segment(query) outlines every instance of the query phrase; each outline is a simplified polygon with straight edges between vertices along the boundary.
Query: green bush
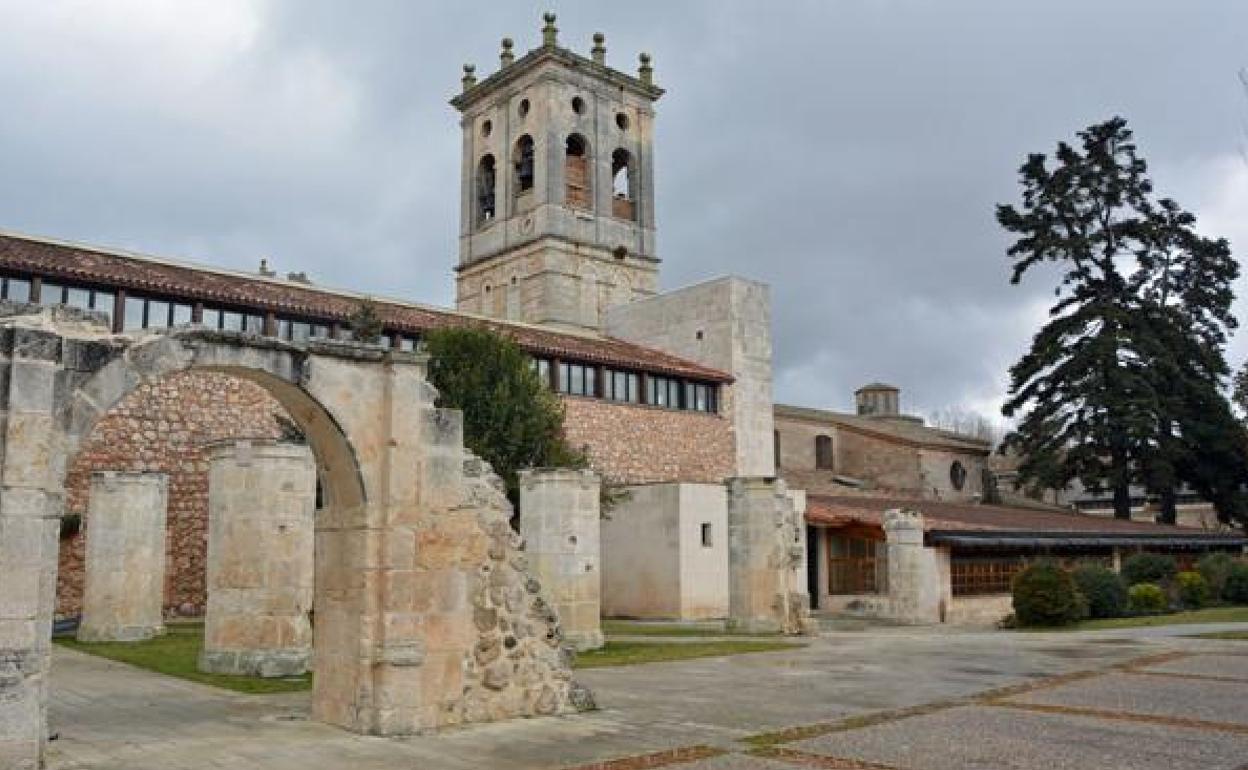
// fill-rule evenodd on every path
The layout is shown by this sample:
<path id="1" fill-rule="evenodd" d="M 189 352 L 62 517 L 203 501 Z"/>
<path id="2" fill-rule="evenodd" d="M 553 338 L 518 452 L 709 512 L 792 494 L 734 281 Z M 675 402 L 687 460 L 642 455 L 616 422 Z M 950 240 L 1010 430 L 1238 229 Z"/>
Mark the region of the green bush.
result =
<path id="1" fill-rule="evenodd" d="M 1128 610 L 1134 614 L 1158 614 L 1164 612 L 1168 609 L 1168 601 L 1165 593 L 1161 587 L 1153 583 L 1140 583 L 1130 587 L 1128 594 Z"/>
<path id="2" fill-rule="evenodd" d="M 1029 566 L 1016 575 L 1012 584 L 1015 615 L 1020 626 L 1058 626 L 1073 623 L 1086 615 L 1087 605 L 1070 573 L 1056 565 L 1048 563 L 1037 563 Z"/>
<path id="3" fill-rule="evenodd" d="M 1216 599 L 1222 596 L 1229 572 L 1237 562 L 1233 555 L 1223 552 L 1209 554 L 1201 558 L 1197 564 L 1196 569 L 1205 579 L 1208 584 L 1211 595 Z"/>
<path id="4" fill-rule="evenodd" d="M 1240 562 L 1233 565 L 1228 571 L 1221 598 L 1228 603 L 1248 605 L 1248 564 Z"/>
<path id="5" fill-rule="evenodd" d="M 1087 600 L 1089 615 L 1093 618 L 1109 618 L 1118 617 L 1124 614 L 1127 601 L 1127 586 L 1118 574 L 1109 569 L 1093 565 L 1083 565 L 1073 570 L 1072 575 L 1078 591 Z"/>
<path id="6" fill-rule="evenodd" d="M 1160 585 L 1170 582 L 1174 577 L 1177 571 L 1177 565 L 1174 557 L 1168 555 L 1148 553 L 1140 553 L 1129 557 L 1122 562 L 1121 575 L 1128 585 L 1133 586 L 1142 583 L 1150 583 Z"/>
<path id="7" fill-rule="evenodd" d="M 1177 574 L 1177 582 L 1179 601 L 1185 609 L 1198 609 L 1209 604 L 1212 598 L 1209 585 L 1205 578 L 1199 572 L 1191 571 L 1184 571 Z"/>

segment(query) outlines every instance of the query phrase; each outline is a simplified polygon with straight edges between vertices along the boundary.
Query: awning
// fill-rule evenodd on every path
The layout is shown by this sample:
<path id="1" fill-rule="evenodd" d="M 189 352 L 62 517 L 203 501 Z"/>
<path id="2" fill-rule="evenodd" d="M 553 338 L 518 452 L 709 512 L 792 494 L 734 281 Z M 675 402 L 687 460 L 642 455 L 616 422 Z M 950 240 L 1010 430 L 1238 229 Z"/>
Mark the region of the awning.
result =
<path id="1" fill-rule="evenodd" d="M 1146 534 L 1055 532 L 929 530 L 924 537 L 928 545 L 940 545 L 969 550 L 1016 549 L 1037 550 L 1118 547 L 1157 548 L 1184 550 L 1227 550 L 1248 547 L 1248 537 L 1232 535 L 1210 534 Z"/>

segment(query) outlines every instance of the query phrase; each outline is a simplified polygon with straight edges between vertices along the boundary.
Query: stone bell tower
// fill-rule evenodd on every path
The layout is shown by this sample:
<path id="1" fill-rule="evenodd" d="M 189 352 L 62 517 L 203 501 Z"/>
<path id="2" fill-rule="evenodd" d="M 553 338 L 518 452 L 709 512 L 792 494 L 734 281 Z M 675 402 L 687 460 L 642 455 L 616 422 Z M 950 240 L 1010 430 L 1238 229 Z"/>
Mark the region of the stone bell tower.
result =
<path id="1" fill-rule="evenodd" d="M 607 66 L 604 36 L 595 33 L 590 59 L 559 46 L 554 13 L 545 14 L 541 46 L 516 59 L 511 39 L 503 39 L 499 70 L 478 82 L 473 65 L 464 65 L 463 91 L 450 101 L 462 114 L 463 145 L 461 196 L 460 256 L 457 271 L 457 309 L 495 317 L 569 328 L 600 330 L 608 308 L 653 295 L 657 289 L 652 140 L 653 104 L 664 92 L 654 84 L 650 57 L 643 52 L 636 77 Z"/>

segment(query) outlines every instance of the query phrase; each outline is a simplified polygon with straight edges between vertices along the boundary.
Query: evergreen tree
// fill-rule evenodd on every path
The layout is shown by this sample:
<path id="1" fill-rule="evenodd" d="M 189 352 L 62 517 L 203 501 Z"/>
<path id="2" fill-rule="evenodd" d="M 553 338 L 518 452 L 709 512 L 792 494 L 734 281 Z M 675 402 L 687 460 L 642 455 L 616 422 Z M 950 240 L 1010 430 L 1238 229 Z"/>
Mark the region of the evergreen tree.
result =
<path id="1" fill-rule="evenodd" d="M 1117 118 L 1079 133 L 1081 149 L 1059 142 L 1053 169 L 1043 154 L 1031 154 L 1020 170 L 1023 193 L 1021 208 L 1006 204 L 997 207 L 997 221 L 1018 238 L 1006 253 L 1013 259 L 1012 284 L 1042 263 L 1055 263 L 1062 274 L 1048 323 L 1036 334 L 1029 352 L 1012 367 L 1010 394 L 1003 410 L 1007 418 L 1023 412 L 1018 428 L 1007 440 L 1024 458 L 1019 470 L 1024 482 L 1035 481 L 1060 489 L 1077 478 L 1093 491 L 1107 486 L 1113 491 L 1115 516 L 1129 517 L 1132 462 L 1155 421 L 1147 362 L 1136 346 L 1142 332 L 1138 296 L 1132 289 L 1139 281 L 1133 255 L 1143 247 L 1141 236 L 1150 212 L 1147 197 L 1152 188 L 1124 121 Z"/>
<path id="2" fill-rule="evenodd" d="M 1022 168 L 1022 206 L 999 205 L 997 220 L 1018 238 L 1008 252 L 1014 263 L 1012 282 L 1040 263 L 1055 262 L 1062 274 L 1050 320 L 1035 337 L 1031 350 L 1011 369 L 1011 390 L 1005 414 L 1025 413 L 1009 442 L 1026 457 L 1020 471 L 1024 481 L 1060 488 L 1076 477 L 1093 490 L 1106 486 L 1113 489 L 1115 516 L 1130 517 L 1130 484 L 1141 483 L 1161 498 L 1163 521 L 1174 522 L 1178 487 L 1187 482 L 1215 503 L 1224 520 L 1239 519 L 1245 506 L 1243 487 L 1248 477 L 1248 443 L 1221 390 L 1228 371 L 1223 352 L 1229 330 L 1234 328 L 1232 284 L 1240 271 L 1225 240 L 1206 239 L 1194 232 L 1195 217 L 1169 199 L 1154 200 L 1144 161 L 1138 157 L 1126 121 L 1118 117 L 1079 133 L 1080 149 L 1059 143 L 1052 170 L 1043 155 L 1031 155 Z"/>
<path id="3" fill-rule="evenodd" d="M 537 375 L 528 356 L 511 340 L 484 328 L 448 328 L 430 332 L 425 339 L 430 357 L 428 380 L 439 390 L 438 406 L 458 409 L 463 412 L 465 446 L 490 464 L 504 481 L 513 504 L 518 502 L 518 470 L 539 467 L 584 467 L 586 458 L 566 444 L 562 433 L 564 414 L 561 403 Z"/>

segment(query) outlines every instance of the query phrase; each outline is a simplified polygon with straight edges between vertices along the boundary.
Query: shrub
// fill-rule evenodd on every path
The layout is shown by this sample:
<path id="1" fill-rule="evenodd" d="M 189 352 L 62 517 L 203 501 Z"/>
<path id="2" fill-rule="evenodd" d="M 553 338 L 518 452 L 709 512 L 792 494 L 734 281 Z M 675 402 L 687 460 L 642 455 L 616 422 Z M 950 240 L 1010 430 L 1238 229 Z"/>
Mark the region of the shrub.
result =
<path id="1" fill-rule="evenodd" d="M 1089 615 L 1094 618 L 1107 618 L 1118 617 L 1124 614 L 1127 601 L 1127 586 L 1118 574 L 1109 569 L 1093 565 L 1084 565 L 1073 570 L 1072 575 L 1078 590 L 1087 599 Z"/>
<path id="2" fill-rule="evenodd" d="M 1130 587 L 1128 594 L 1128 610 L 1135 614 L 1156 614 L 1164 612 L 1168 609 L 1168 603 L 1166 595 L 1160 586 L 1153 583 L 1140 583 Z"/>
<path id="3" fill-rule="evenodd" d="M 1142 583 L 1164 584 L 1172 580 L 1177 572 L 1177 565 L 1175 559 L 1169 555 L 1146 553 L 1140 553 L 1132 556 L 1123 561 L 1121 571 L 1123 579 L 1131 586 Z"/>
<path id="4" fill-rule="evenodd" d="M 1233 555 L 1223 552 L 1209 554 L 1200 559 L 1196 566 L 1197 570 L 1205 579 L 1208 584 L 1211 594 L 1216 599 L 1222 597 L 1228 574 L 1237 562 Z"/>
<path id="5" fill-rule="evenodd" d="M 1231 604 L 1248 604 L 1248 564 L 1242 563 L 1235 563 L 1228 571 L 1221 598 Z"/>
<path id="6" fill-rule="evenodd" d="M 1198 609 L 1209 604 L 1212 597 L 1209 585 L 1205 578 L 1198 572 L 1192 571 L 1184 571 L 1177 574 L 1177 583 L 1179 599 L 1183 607 L 1190 609 Z"/>
<path id="7" fill-rule="evenodd" d="M 1086 602 L 1080 594 L 1070 573 L 1053 564 L 1040 563 L 1028 566 L 1015 577 L 1013 583 L 1013 605 L 1018 624 L 1022 626 L 1059 626 L 1075 622 L 1086 614 Z"/>

